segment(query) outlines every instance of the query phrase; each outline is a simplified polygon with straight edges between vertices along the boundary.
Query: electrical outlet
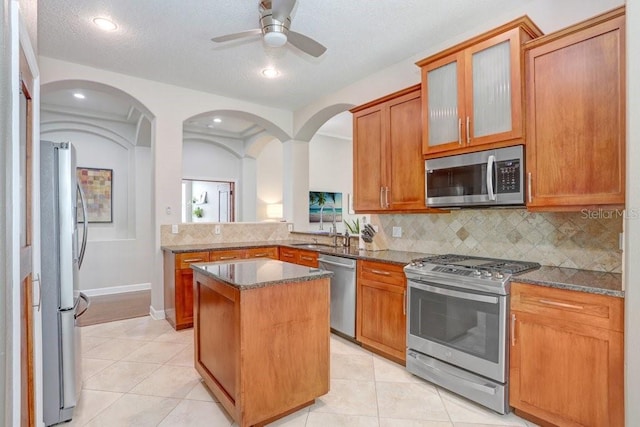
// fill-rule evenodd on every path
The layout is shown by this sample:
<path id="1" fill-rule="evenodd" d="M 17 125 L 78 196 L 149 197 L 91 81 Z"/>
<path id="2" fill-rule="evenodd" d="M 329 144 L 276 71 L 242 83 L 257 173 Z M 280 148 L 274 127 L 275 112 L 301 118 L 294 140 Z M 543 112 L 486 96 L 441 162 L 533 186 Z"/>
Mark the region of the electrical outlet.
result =
<path id="1" fill-rule="evenodd" d="M 217 223 L 214 227 L 214 233 L 217 235 L 221 234 L 221 226 L 218 224 Z"/>
<path id="2" fill-rule="evenodd" d="M 396 226 L 395 225 L 392 229 L 392 237 L 402 237 L 402 227 Z"/>
<path id="3" fill-rule="evenodd" d="M 171 233 L 174 234 L 178 234 L 179 230 L 178 224 L 172 224 L 171 229 Z"/>
<path id="4" fill-rule="evenodd" d="M 287 227 L 289 232 L 292 232 L 293 230 L 293 224 L 288 224 Z"/>

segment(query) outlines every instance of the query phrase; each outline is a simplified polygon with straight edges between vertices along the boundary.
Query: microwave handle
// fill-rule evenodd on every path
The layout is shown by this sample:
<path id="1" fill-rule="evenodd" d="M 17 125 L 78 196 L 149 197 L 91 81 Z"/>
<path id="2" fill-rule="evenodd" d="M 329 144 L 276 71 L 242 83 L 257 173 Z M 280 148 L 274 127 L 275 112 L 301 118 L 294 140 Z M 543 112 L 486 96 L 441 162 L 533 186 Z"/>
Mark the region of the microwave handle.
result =
<path id="1" fill-rule="evenodd" d="M 487 166 L 487 170 L 486 181 L 488 196 L 489 200 L 496 200 L 496 196 L 493 190 L 493 180 L 495 160 L 495 155 L 490 155 L 488 159 Z"/>

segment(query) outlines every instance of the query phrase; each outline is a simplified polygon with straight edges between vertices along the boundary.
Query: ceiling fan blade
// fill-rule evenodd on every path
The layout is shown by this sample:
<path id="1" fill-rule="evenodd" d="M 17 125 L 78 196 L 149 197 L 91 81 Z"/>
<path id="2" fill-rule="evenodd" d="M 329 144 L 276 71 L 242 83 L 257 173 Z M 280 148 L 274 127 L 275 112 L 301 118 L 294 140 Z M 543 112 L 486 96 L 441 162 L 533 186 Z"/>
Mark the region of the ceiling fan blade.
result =
<path id="1" fill-rule="evenodd" d="M 272 10 L 272 17 L 280 22 L 284 22 L 290 15 L 295 5 L 296 0 L 271 0 Z"/>
<path id="2" fill-rule="evenodd" d="M 252 36 L 261 35 L 263 30 L 259 29 L 252 29 L 254 30 L 249 30 L 241 32 L 215 37 L 211 39 L 213 42 L 220 43 Z"/>
<path id="3" fill-rule="evenodd" d="M 298 33 L 294 31 L 289 31 L 288 36 L 288 40 L 292 45 L 306 53 L 312 56 L 317 57 L 321 56 L 326 50 L 326 47 L 314 40 L 302 34 Z"/>

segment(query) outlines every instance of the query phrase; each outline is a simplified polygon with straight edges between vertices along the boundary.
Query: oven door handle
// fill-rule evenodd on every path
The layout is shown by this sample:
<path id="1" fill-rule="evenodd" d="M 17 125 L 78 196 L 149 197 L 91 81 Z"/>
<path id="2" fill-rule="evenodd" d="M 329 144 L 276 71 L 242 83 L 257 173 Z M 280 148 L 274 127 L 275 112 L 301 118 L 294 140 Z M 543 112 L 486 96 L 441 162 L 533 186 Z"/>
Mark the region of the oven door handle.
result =
<path id="1" fill-rule="evenodd" d="M 448 371 L 444 371 L 433 365 L 424 357 L 417 353 L 413 351 L 409 351 L 408 356 L 414 358 L 426 366 L 437 374 L 444 376 L 452 376 L 456 378 L 456 380 L 463 382 L 466 386 L 491 395 L 495 395 L 497 391 L 496 387 L 486 384 L 480 384 L 455 374 L 455 373 Z"/>
<path id="2" fill-rule="evenodd" d="M 429 292 L 457 298 L 493 304 L 497 304 L 499 301 L 498 297 L 483 295 L 473 294 L 475 293 L 463 292 L 441 288 L 417 282 L 418 281 L 412 280 L 408 282 L 410 286 Z"/>

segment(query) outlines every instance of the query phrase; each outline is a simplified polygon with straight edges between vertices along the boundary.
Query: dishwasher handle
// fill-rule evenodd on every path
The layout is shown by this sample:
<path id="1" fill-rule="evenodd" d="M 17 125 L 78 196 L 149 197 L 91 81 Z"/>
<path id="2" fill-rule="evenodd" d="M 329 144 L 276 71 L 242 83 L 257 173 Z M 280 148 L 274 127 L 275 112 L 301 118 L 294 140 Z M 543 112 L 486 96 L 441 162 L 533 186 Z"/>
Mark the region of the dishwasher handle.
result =
<path id="1" fill-rule="evenodd" d="M 356 264 L 354 260 L 349 260 L 352 261 L 348 264 L 345 264 L 328 260 L 328 259 L 320 257 L 318 260 L 319 263 L 323 263 L 334 266 L 352 270 L 356 268 Z"/>

